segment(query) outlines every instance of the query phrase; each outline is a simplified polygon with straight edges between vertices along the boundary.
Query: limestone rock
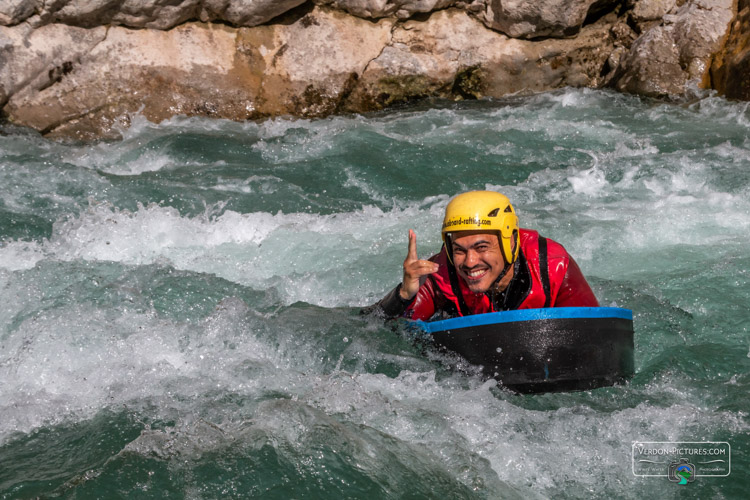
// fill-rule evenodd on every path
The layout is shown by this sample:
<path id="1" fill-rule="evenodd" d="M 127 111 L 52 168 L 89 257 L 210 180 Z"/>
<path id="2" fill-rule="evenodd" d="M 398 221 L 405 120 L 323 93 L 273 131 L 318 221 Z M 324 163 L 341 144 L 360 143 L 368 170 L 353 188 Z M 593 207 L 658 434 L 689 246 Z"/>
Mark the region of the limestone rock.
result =
<path id="1" fill-rule="evenodd" d="M 345 11 L 353 15 L 364 18 L 376 19 L 394 15 L 399 18 L 404 19 L 410 17 L 416 13 L 425 13 L 449 7 L 456 4 L 458 0 L 314 0 L 317 5 L 327 5 L 337 9 Z"/>
<path id="2" fill-rule="evenodd" d="M 15 25 L 38 13 L 40 24 L 61 23 L 84 27 L 93 27 L 112 24 L 136 28 L 169 29 L 189 20 L 199 19 L 205 22 L 214 21 L 226 22 L 236 27 L 250 27 L 262 24 L 306 2 L 306 0 L 48 0 L 0 0 L 0 25 Z M 376 19 L 390 16 L 405 19 L 417 13 L 426 13 L 455 5 L 459 0 L 314 0 L 315 4 L 328 6 L 363 18 Z"/>
<path id="3" fill-rule="evenodd" d="M 612 47 L 609 25 L 603 24 L 586 27 L 576 39 L 535 42 L 513 39 L 499 33 L 483 29 L 481 23 L 457 10 L 448 10 L 435 13 L 425 22 L 409 21 L 395 28 L 392 41 L 375 60 L 370 63 L 345 105 L 351 110 L 381 109 L 392 104 L 428 96 L 437 96 L 451 98 L 493 96 L 502 96 L 510 93 L 543 91 L 566 86 L 597 86 L 599 75 Z"/>
<path id="4" fill-rule="evenodd" d="M 302 4 L 306 0 L 109 0 L 0 0 L 0 25 L 12 25 L 20 23 L 35 14 L 40 15 L 36 24 L 60 23 L 83 27 L 94 27 L 113 24 L 136 28 L 169 29 L 189 20 L 200 18 L 203 22 L 216 20 L 229 23 L 236 26 L 255 26 L 266 22 Z"/>
<path id="5" fill-rule="evenodd" d="M 240 30 L 238 36 L 238 50 L 241 66 L 249 68 L 261 81 L 256 100 L 256 110 L 265 117 L 286 114 L 310 117 L 325 116 L 339 110 L 343 101 L 352 90 L 370 61 L 377 57 L 390 40 L 393 21 L 389 19 L 371 22 L 333 10 L 316 9 L 289 25 L 283 23 Z"/>
<path id="6" fill-rule="evenodd" d="M 199 0 L 126 0 L 122 1 L 106 0 L 51 0 L 46 2 L 40 14 L 41 22 L 63 23 L 75 26 L 91 28 L 104 25 L 116 24 L 139 28 L 148 27 L 158 29 L 165 29 L 186 21 L 197 16 Z"/>
<path id="7" fill-rule="evenodd" d="M 675 15 L 674 22 L 675 41 L 680 51 L 680 63 L 687 71 L 689 80 L 703 81 L 706 76 L 712 57 L 721 47 L 722 43 L 728 36 L 732 21 L 735 15 L 736 0 L 693 0 L 680 8 Z"/>
<path id="8" fill-rule="evenodd" d="M 711 77 L 730 96 L 749 97 L 748 62 L 750 0 L 739 0 L 744 7 L 729 33 L 735 0 L 690 0 L 671 10 L 659 23 L 639 36 L 630 18 L 615 11 L 600 15 L 613 5 L 609 0 L 547 0 L 523 4 L 513 1 L 477 0 L 445 9 L 454 0 L 319 0 L 292 10 L 302 0 L 89 0 L 48 0 L 41 6 L 36 3 L 28 21 L 0 27 L 0 103 L 4 117 L 16 124 L 32 127 L 51 137 L 87 139 L 115 137 L 135 112 L 156 123 L 179 114 L 243 120 L 283 115 L 319 117 L 342 111 L 358 112 L 381 109 L 400 102 L 427 97 L 462 99 L 544 91 L 567 86 L 596 88 L 606 83 L 624 91 L 653 96 L 682 95 L 689 80 L 708 83 L 706 67 L 728 37 L 726 48 L 714 62 Z M 538 12 L 524 19 L 539 25 L 516 35 L 532 38 L 545 31 L 550 36 L 565 36 L 577 30 L 576 37 L 536 39 L 513 38 L 485 26 L 481 16 L 497 5 L 518 7 L 518 12 Z M 546 16 L 540 6 L 562 5 L 572 11 L 576 1 L 579 14 L 564 21 Z M 219 19 L 235 24 L 254 24 L 273 17 L 274 23 L 239 28 L 207 21 Z M 188 11 L 203 21 L 182 22 Z M 441 9 L 426 15 L 412 15 L 433 8 Z M 5 9 L 18 19 L 22 10 Z M 339 9 L 359 11 L 355 17 Z M 162 29 L 178 21 L 178 27 Z M 135 30 L 121 25 L 145 28 Z"/>
<path id="9" fill-rule="evenodd" d="M 629 51 L 623 58 L 618 73 L 613 79 L 613 85 L 619 90 L 649 96 L 659 97 L 684 94 L 687 82 L 692 82 L 704 86 L 708 85 L 708 68 L 713 54 L 719 50 L 722 42 L 727 35 L 734 12 L 734 0 L 690 0 L 672 14 L 665 16 L 663 23 L 650 29 L 638 38 Z"/>
<path id="10" fill-rule="evenodd" d="M 620 0 L 540 0 L 536 1 L 518 0 L 485 0 L 485 9 L 479 14 L 485 25 L 511 37 L 529 39 L 548 37 L 560 38 L 572 36 L 579 32 L 592 6 L 596 5 L 597 9 L 612 10 L 619 4 Z"/>
<path id="11" fill-rule="evenodd" d="M 0 0 L 0 25 L 7 26 L 17 25 L 27 19 L 39 10 L 40 10 L 43 4 L 43 0 Z"/>
<path id="12" fill-rule="evenodd" d="M 676 0 L 635 0 L 632 4 L 632 17 L 636 22 L 655 21 L 660 20 L 673 9 L 674 9 L 677 3 Z"/>
<path id="13" fill-rule="evenodd" d="M 0 106 L 4 106 L 10 96 L 16 95 L 19 91 L 36 92 L 56 83 L 81 65 L 81 59 L 102 41 L 106 34 L 106 28 L 102 27 L 91 30 L 53 24 L 34 29 L 27 25 L 21 25 L 0 29 Z"/>
<path id="14" fill-rule="evenodd" d="M 120 27 L 109 28 L 104 39 L 88 50 L 82 50 L 75 62 L 58 73 L 41 71 L 38 84 L 24 86 L 19 82 L 3 111 L 13 123 L 31 127 L 53 137 L 88 139 L 117 136 L 119 127 L 127 125 L 130 114 L 140 112 L 149 120 L 158 122 L 176 115 L 197 115 L 238 120 L 287 114 L 302 116 L 321 116 L 333 112 L 371 59 L 377 56 L 390 37 L 391 22 L 371 23 L 339 12 L 315 11 L 292 23 L 237 29 L 222 25 L 187 23 L 171 30 L 132 30 Z M 71 40 L 84 30 L 71 26 L 51 25 L 32 33 L 37 50 L 30 50 L 27 59 L 36 56 L 51 61 L 45 69 L 66 60 L 75 43 L 60 48 L 59 39 Z M 105 33 L 105 27 L 95 31 Z"/>
<path id="15" fill-rule="evenodd" d="M 628 53 L 622 57 L 620 65 L 622 72 L 615 85 L 618 90 L 652 97 L 683 94 L 687 76 L 679 63 L 679 51 L 674 41 L 673 28 L 660 26 L 650 30 L 644 35 L 637 39 Z"/>
<path id="16" fill-rule="evenodd" d="M 739 3 L 740 11 L 732 24 L 731 32 L 725 46 L 719 54 L 714 58 L 711 69 L 711 74 L 713 86 L 719 93 L 729 98 L 746 100 L 750 100 L 750 0 L 744 0 Z"/>
<path id="17" fill-rule="evenodd" d="M 12 121 L 55 136 L 71 136 L 82 139 L 116 135 L 115 127 L 127 120 L 127 115 L 142 109 L 145 117 L 156 122 L 176 114 L 194 114 L 200 111 L 203 115 L 247 117 L 239 108 L 243 98 L 249 98 L 242 83 L 213 77 L 229 74 L 233 64 L 235 34 L 227 28 L 188 24 L 169 32 L 154 30 L 131 30 L 117 27 L 109 28 L 104 39 L 88 52 L 80 56 L 75 64 L 40 88 L 27 87 L 12 96 L 4 110 Z M 59 30 L 68 29 L 70 34 L 81 28 L 61 25 L 49 25 Z M 46 39 L 48 48 L 59 38 Z M 55 57 L 52 52 L 45 57 Z"/>
<path id="18" fill-rule="evenodd" d="M 201 19 L 205 21 L 214 20 L 220 20 L 228 22 L 236 26 L 252 27 L 262 24 L 302 4 L 306 0 L 203 0 Z"/>

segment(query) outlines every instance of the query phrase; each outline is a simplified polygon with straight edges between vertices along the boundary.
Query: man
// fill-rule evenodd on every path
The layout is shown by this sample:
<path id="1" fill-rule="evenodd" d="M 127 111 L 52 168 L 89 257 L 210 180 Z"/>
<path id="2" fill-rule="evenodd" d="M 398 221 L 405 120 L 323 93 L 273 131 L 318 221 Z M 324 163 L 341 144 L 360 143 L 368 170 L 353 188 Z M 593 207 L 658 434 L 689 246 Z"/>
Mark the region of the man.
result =
<path id="1" fill-rule="evenodd" d="M 515 211 L 507 197 L 499 193 L 487 191 L 472 191 L 455 196 L 447 206 L 442 227 L 443 248 L 428 260 L 418 260 L 415 233 L 410 229 L 407 256 L 403 264 L 403 281 L 375 306 L 389 317 L 405 317 L 416 320 L 438 319 L 507 310 L 549 307 L 598 306 L 598 302 L 575 261 L 558 242 L 542 237 L 535 231 L 519 228 Z"/>

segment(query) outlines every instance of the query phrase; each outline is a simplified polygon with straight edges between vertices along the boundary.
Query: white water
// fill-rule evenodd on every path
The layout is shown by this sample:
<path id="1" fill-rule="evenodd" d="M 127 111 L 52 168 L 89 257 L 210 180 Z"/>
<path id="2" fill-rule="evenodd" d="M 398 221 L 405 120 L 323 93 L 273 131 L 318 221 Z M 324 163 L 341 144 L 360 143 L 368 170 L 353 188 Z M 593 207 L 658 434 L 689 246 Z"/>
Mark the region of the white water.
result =
<path id="1" fill-rule="evenodd" d="M 37 141 L 26 144 L 38 153 L 34 161 L 9 160 L 24 148 L 6 144 L 0 179 L 21 189 L 3 189 L 3 207 L 22 213 L 30 208 L 27 195 L 35 189 L 57 219 L 47 237 L 3 240 L 0 252 L 0 444 L 41 429 L 88 421 L 104 409 L 123 409 L 149 421 L 173 422 L 164 429 L 147 430 L 124 449 L 138 454 L 188 460 L 216 450 L 223 454 L 263 433 L 286 443 L 315 443 L 315 428 L 324 427 L 366 467 L 386 468 L 381 450 L 404 453 L 414 465 L 422 461 L 477 490 L 552 496 L 560 488 L 570 496 L 631 496 L 668 487 L 629 475 L 630 446 L 633 440 L 741 440 L 750 430 L 745 412 L 736 410 L 734 396 L 721 395 L 750 382 L 735 353 L 748 359 L 747 249 L 750 220 L 749 139 L 696 144 L 693 119 L 748 130 L 747 108 L 710 98 L 688 108 L 631 104 L 634 125 L 627 116 L 580 119 L 580 106 L 605 106 L 607 98 L 584 90 L 533 98 L 524 104 L 471 113 L 445 109 L 368 118 L 338 118 L 313 122 L 280 120 L 244 125 L 182 119 L 156 126 L 142 122 L 128 132 L 123 143 L 64 148 Z M 141 204 L 131 209 L 100 195 L 114 182 L 101 174 L 174 186 L 175 198 L 185 189 L 226 194 L 226 202 L 249 195 L 286 196 L 285 170 L 346 153 L 345 145 L 388 140 L 394 150 L 417 146 L 424 156 L 443 142 L 461 148 L 474 136 L 478 156 L 494 159 L 476 166 L 484 172 L 480 183 L 457 174 L 455 187 L 497 189 L 510 195 L 525 225 L 562 242 L 576 258 L 604 305 L 632 307 L 636 317 L 637 368 L 642 377 L 630 386 L 568 395 L 512 396 L 474 375 L 443 370 L 452 360 L 411 349 L 409 340 L 343 308 L 371 304 L 398 281 L 409 228 L 417 228 L 420 254 L 427 256 L 439 249 L 439 222 L 452 191 L 430 185 L 452 175 L 451 163 L 469 165 L 476 157 L 451 158 L 439 175 L 407 172 L 380 180 L 393 167 L 369 158 L 332 178 L 327 192 L 303 192 L 304 197 L 332 200 L 320 213 L 301 204 L 289 211 L 233 210 L 208 200 L 202 212 L 176 208 L 169 200 L 157 204 L 141 203 L 135 187 L 121 188 Z M 170 148 L 136 149 L 152 135 L 165 137 L 197 129 L 210 136 L 249 137 L 247 147 L 279 171 L 278 175 L 245 171 L 236 177 L 172 181 L 173 170 L 231 165 L 220 148 L 194 163 L 178 160 Z M 369 201 L 352 210 L 336 210 L 334 196 L 354 191 Z M 415 197 L 390 185 L 406 177 L 425 188 Z M 509 168 L 496 167 L 512 160 L 518 172 L 514 181 L 496 182 Z M 706 354 L 706 367 L 692 360 L 697 351 Z M 531 143 L 502 138 L 515 131 Z M 671 121 L 683 129 L 662 130 Z M 240 291 L 255 299 L 234 298 Z M 538 139 L 554 147 L 537 148 Z"/>

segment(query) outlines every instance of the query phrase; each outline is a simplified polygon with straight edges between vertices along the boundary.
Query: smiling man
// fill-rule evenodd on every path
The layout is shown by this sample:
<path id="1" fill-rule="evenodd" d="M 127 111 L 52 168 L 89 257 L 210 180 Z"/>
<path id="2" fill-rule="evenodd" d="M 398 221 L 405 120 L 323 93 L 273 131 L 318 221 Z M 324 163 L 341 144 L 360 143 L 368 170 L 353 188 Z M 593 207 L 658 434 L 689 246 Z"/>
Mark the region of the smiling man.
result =
<path id="1" fill-rule="evenodd" d="M 403 281 L 376 305 L 388 318 L 402 316 L 417 320 L 443 319 L 452 317 L 506 310 L 550 307 L 599 306 L 597 300 L 575 261 L 558 242 L 540 236 L 536 231 L 519 228 L 516 212 L 507 197 L 499 193 L 488 191 L 472 191 L 455 196 L 447 206 L 442 228 L 443 247 L 439 253 L 428 260 L 420 260 L 417 255 L 416 234 L 410 229 L 407 256 L 403 264 Z"/>

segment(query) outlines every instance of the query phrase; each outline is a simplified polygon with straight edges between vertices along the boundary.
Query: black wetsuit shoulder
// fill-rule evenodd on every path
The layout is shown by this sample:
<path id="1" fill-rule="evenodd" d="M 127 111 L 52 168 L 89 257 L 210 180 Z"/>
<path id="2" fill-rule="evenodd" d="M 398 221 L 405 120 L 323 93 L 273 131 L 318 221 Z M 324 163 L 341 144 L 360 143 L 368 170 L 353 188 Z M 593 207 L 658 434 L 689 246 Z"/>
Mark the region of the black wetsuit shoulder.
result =
<path id="1" fill-rule="evenodd" d="M 495 311 L 517 310 L 529 294 L 531 290 L 531 276 L 527 262 L 522 252 L 519 252 L 518 258 L 514 264 L 514 276 L 506 289 L 502 292 L 488 291 L 486 293 L 492 302 Z"/>

